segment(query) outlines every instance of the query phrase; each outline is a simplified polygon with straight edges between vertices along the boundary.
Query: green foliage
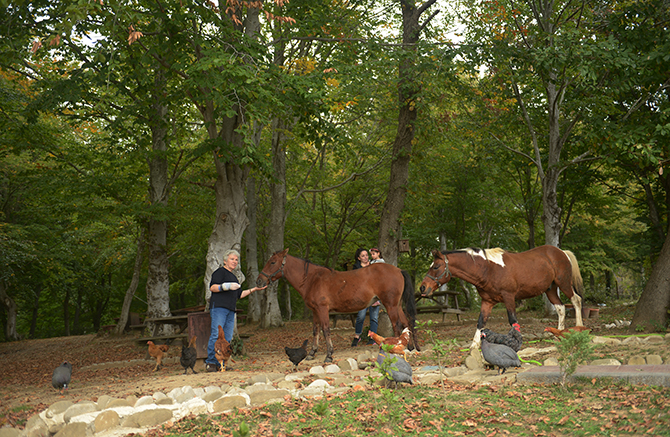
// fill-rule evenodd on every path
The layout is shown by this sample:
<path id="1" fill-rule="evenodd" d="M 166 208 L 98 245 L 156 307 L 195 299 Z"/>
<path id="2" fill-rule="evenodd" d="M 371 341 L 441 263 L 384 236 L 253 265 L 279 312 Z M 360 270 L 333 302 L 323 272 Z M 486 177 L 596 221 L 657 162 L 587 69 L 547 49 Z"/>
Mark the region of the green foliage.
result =
<path id="1" fill-rule="evenodd" d="M 236 437 L 246 437 L 250 435 L 250 429 L 247 423 L 243 421 L 243 422 L 240 423 L 238 428 L 237 431 L 233 431 L 233 436 Z"/>
<path id="2" fill-rule="evenodd" d="M 584 331 L 581 332 L 571 331 L 564 334 L 562 338 L 553 340 L 559 353 L 559 365 L 561 372 L 561 385 L 564 387 L 567 378 L 575 372 L 579 364 L 586 362 L 592 359 L 594 346 L 591 342 L 591 337 L 589 333 Z"/>

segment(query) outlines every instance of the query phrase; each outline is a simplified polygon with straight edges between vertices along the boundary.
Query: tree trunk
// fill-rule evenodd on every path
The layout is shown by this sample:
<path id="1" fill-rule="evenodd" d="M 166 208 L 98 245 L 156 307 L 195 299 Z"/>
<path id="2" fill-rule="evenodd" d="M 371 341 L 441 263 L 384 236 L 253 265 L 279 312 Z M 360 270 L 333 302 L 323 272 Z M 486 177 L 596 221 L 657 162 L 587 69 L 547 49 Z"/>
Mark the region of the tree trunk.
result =
<path id="1" fill-rule="evenodd" d="M 139 282 L 141 269 L 143 262 L 143 257 L 145 245 L 145 229 L 144 225 L 140 225 L 140 235 L 138 236 L 137 249 L 132 279 L 125 295 L 118 323 L 114 329 L 115 334 L 121 334 L 124 332 L 128 319 L 131 305 Z"/>
<path id="2" fill-rule="evenodd" d="M 163 211 L 167 204 L 169 196 L 168 164 L 166 153 L 169 147 L 168 140 L 168 108 L 163 100 L 165 81 L 161 73 L 157 72 L 154 88 L 154 103 L 152 108 L 153 114 L 150 124 L 152 135 L 152 152 L 149 162 L 149 200 L 154 212 L 149 218 L 147 240 L 149 252 L 146 290 L 147 294 L 147 317 L 167 317 L 171 315 L 169 301 L 169 271 L 167 247 L 167 222 L 163 217 Z M 159 329 L 159 334 L 167 334 L 172 332 L 172 325 L 162 325 Z"/>
<path id="3" fill-rule="evenodd" d="M 421 27 L 418 22 L 421 14 L 437 0 L 429 0 L 417 8 L 414 1 L 406 0 L 400 0 L 403 19 L 402 31 L 404 52 L 399 64 L 399 73 L 398 94 L 399 110 L 397 131 L 393 146 L 391 162 L 390 177 L 387 195 L 381 214 L 379 234 L 379 247 L 384 256 L 385 261 L 393 265 L 397 265 L 400 224 L 400 216 L 404 207 L 409 171 L 409 166 L 412 150 L 412 141 L 415 135 L 415 123 L 417 116 L 416 98 L 420 90 L 420 82 L 416 77 L 415 64 L 416 44 L 419 40 Z"/>
<path id="4" fill-rule="evenodd" d="M 69 288 L 66 288 L 64 301 L 63 304 L 63 311 L 64 331 L 64 335 L 69 337 L 70 333 L 70 314 L 69 307 L 70 293 Z"/>
<path id="5" fill-rule="evenodd" d="M 33 310 L 30 329 L 29 338 L 34 339 L 35 337 L 36 326 L 39 313 L 40 302 L 39 301 L 41 295 L 42 287 L 38 287 L 34 292 L 35 299 L 34 300 Z"/>
<path id="6" fill-rule="evenodd" d="M 271 205 L 270 220 L 268 226 L 268 247 L 266 255 L 267 260 L 275 252 L 284 249 L 284 234 L 286 219 L 286 156 L 283 143 L 285 124 L 280 119 L 275 119 L 272 124 L 272 147 L 274 178 L 270 183 L 271 197 Z M 263 291 L 261 302 L 261 321 L 260 326 L 264 328 L 282 326 L 283 322 L 278 297 L 278 289 L 279 281 L 275 281 Z"/>
<path id="7" fill-rule="evenodd" d="M 649 279 L 637 304 L 630 328 L 631 332 L 636 332 L 637 326 L 642 326 L 648 331 L 660 331 L 664 330 L 668 323 L 668 310 L 670 310 L 670 238 L 666 236 L 665 240 L 658 259 L 654 265 Z M 670 224 L 666 234 L 670 236 Z"/>
<path id="8" fill-rule="evenodd" d="M 5 309 L 7 314 L 7 318 L 5 326 L 5 341 L 17 341 L 22 339 L 17 332 L 17 306 L 15 302 L 6 292 L 4 281 L 0 280 L 0 303 Z"/>
<path id="9" fill-rule="evenodd" d="M 248 220 L 250 221 L 245 234 L 246 246 L 247 276 L 250 286 L 254 285 L 259 273 L 258 260 L 257 237 L 257 205 L 255 183 L 255 179 L 252 175 L 248 177 L 247 184 Z M 262 292 L 256 292 L 248 295 L 249 303 L 247 317 L 250 322 L 259 322 L 261 311 L 261 302 Z"/>

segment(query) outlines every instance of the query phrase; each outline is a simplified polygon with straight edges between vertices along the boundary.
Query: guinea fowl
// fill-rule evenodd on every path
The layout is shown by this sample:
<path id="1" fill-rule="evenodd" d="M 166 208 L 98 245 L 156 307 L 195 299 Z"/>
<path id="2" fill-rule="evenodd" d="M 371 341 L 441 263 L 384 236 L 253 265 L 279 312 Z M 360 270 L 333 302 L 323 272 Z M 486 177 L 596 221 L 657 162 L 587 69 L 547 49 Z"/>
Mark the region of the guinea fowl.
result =
<path id="1" fill-rule="evenodd" d="M 182 366 L 185 369 L 184 374 L 187 374 L 189 367 L 194 374 L 198 373 L 194 370 L 194 366 L 197 360 L 197 352 L 195 348 L 196 336 L 192 336 L 190 340 L 188 345 L 182 343 L 182 348 L 180 362 Z"/>
<path id="2" fill-rule="evenodd" d="M 63 390 L 67 390 L 69 386 L 71 381 L 72 366 L 68 361 L 64 362 L 53 371 L 52 382 L 52 386 L 57 389 L 62 393 Z"/>
<path id="3" fill-rule="evenodd" d="M 516 352 L 518 352 L 523 342 L 523 338 L 520 332 L 520 327 L 516 322 L 510 330 L 508 334 L 499 334 L 494 332 L 487 328 L 481 330 L 481 332 L 486 334 L 486 338 L 490 343 L 501 344 L 508 346 Z"/>
<path id="4" fill-rule="evenodd" d="M 402 356 L 396 355 L 389 356 L 385 352 L 380 351 L 376 360 L 380 366 L 386 366 L 384 363 L 388 361 L 388 365 L 390 374 L 382 375 L 386 378 L 387 384 L 394 382 L 396 389 L 399 382 L 403 382 L 413 384 L 412 373 L 412 369 L 410 365 Z M 392 362 L 394 357 L 396 360 Z M 380 367 L 380 370 L 384 368 Z"/>
<path id="5" fill-rule="evenodd" d="M 306 348 L 308 344 L 308 340 L 305 340 L 302 345 L 302 346 L 297 348 L 293 348 L 285 347 L 285 352 L 289 359 L 294 365 L 294 371 L 296 371 L 299 363 L 305 359 L 307 355 L 307 351 Z"/>
<path id="6" fill-rule="evenodd" d="M 501 344 L 490 343 L 487 339 L 486 333 L 481 333 L 481 350 L 485 360 L 492 365 L 498 366 L 499 374 L 504 374 L 508 367 L 520 367 L 521 363 L 516 352 L 508 346 Z"/>

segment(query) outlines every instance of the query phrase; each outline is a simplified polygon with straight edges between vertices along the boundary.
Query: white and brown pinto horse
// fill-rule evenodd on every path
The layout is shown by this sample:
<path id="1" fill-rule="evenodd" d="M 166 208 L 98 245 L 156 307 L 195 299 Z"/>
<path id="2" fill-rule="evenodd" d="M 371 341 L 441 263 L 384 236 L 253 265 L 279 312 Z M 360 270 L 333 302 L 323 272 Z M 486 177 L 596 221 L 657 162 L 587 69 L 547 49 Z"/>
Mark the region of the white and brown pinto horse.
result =
<path id="1" fill-rule="evenodd" d="M 546 293 L 549 300 L 555 307 L 558 314 L 558 329 L 565 329 L 565 308 L 558 295 L 558 288 L 570 299 L 575 309 L 577 326 L 583 326 L 582 307 L 583 283 L 576 258 L 572 252 L 549 245 L 545 245 L 520 253 L 510 253 L 498 248 L 485 250 L 473 248 L 441 252 L 437 250 L 433 251 L 434 260 L 419 289 L 423 296 L 430 296 L 441 285 L 446 283 L 454 276 L 474 285 L 482 299 L 481 309 L 472 347 L 480 347 L 480 332 L 484 327 L 494 305 L 501 302 L 505 304 L 510 325 L 518 327 L 515 308 L 515 300 L 522 300 Z"/>

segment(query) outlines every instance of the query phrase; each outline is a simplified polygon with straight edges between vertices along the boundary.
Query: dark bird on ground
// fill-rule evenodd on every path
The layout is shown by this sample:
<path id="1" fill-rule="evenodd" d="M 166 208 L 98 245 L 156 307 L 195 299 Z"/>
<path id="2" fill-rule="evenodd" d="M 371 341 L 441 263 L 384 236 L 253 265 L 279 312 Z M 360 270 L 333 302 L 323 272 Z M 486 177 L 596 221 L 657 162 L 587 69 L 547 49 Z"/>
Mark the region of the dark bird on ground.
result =
<path id="1" fill-rule="evenodd" d="M 508 346 L 516 352 L 518 352 L 522 345 L 523 339 L 521 334 L 519 324 L 513 325 L 508 334 L 499 334 L 494 332 L 487 328 L 481 330 L 481 332 L 486 334 L 486 338 L 490 343 L 501 344 Z"/>
<path id="2" fill-rule="evenodd" d="M 67 390 L 71 382 L 72 366 L 68 361 L 64 362 L 53 371 L 52 382 L 52 386 L 57 389 L 58 389 L 61 394 L 63 390 Z"/>
<path id="3" fill-rule="evenodd" d="M 156 365 L 154 371 L 160 370 L 163 357 L 166 356 L 169 349 L 169 345 L 165 344 L 166 345 L 155 345 L 152 341 L 148 341 L 148 352 L 150 356 L 156 359 Z"/>
<path id="4" fill-rule="evenodd" d="M 384 362 L 388 363 L 388 367 L 391 375 L 387 373 L 383 375 L 386 379 L 387 385 L 394 382 L 396 389 L 399 382 L 403 382 L 413 384 L 412 371 L 411 365 L 400 355 L 389 355 L 382 351 L 380 351 L 376 360 L 381 367 L 379 368 L 382 373 L 385 366 Z M 396 361 L 393 361 L 394 357 Z"/>
<path id="5" fill-rule="evenodd" d="M 551 327 L 549 327 L 545 328 L 545 332 L 549 332 L 558 338 L 562 338 L 565 333 L 569 333 L 570 331 L 579 332 L 586 331 L 590 331 L 590 328 L 583 326 L 575 326 L 565 329 L 561 330 Z"/>
<path id="6" fill-rule="evenodd" d="M 490 343 L 487 339 L 486 334 L 482 333 L 481 336 L 481 350 L 485 360 L 492 365 L 498 366 L 499 374 L 504 374 L 508 367 L 520 367 L 521 363 L 517 354 L 513 349 L 508 346 L 501 344 Z"/>
<path id="7" fill-rule="evenodd" d="M 308 344 L 308 340 L 305 340 L 302 345 L 302 346 L 297 348 L 293 348 L 285 347 L 285 352 L 289 359 L 294 365 L 294 371 L 296 371 L 299 363 L 305 359 L 307 355 L 307 351 L 306 349 Z"/>
<path id="8" fill-rule="evenodd" d="M 218 337 L 215 343 L 215 359 L 219 362 L 220 366 L 220 371 L 223 372 L 224 370 L 225 362 L 230 359 L 232 353 L 232 349 L 229 342 L 225 338 L 224 332 L 222 327 L 220 324 L 218 327 Z M 231 370 L 229 366 L 228 370 Z"/>
<path id="9" fill-rule="evenodd" d="M 192 368 L 191 369 L 194 374 L 198 373 L 194 370 L 194 366 L 197 360 L 197 354 L 195 344 L 197 338 L 196 336 L 192 336 L 188 344 L 183 343 L 182 346 L 180 362 L 182 366 L 185 369 L 184 374 L 187 374 L 188 368 Z"/>

